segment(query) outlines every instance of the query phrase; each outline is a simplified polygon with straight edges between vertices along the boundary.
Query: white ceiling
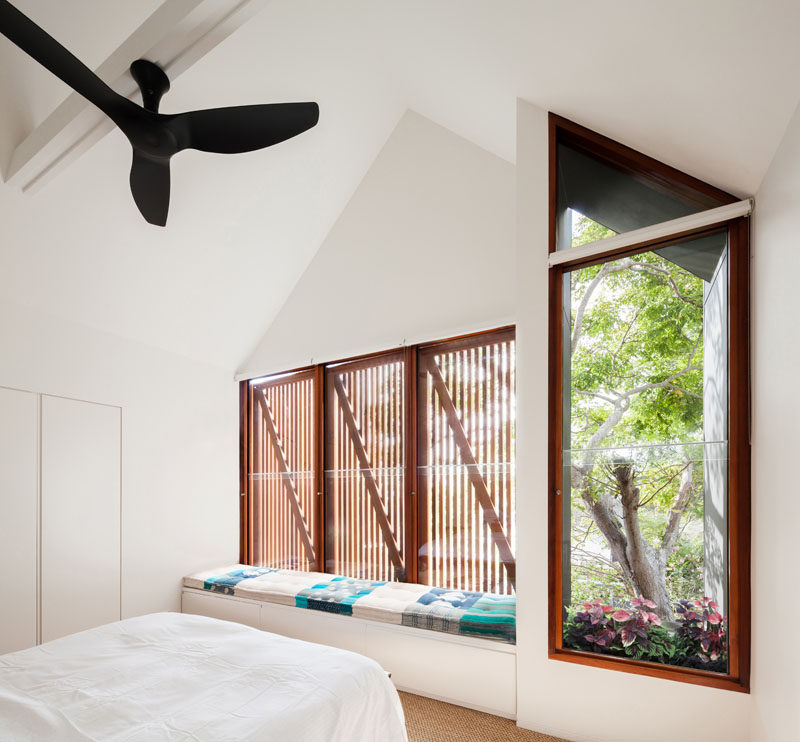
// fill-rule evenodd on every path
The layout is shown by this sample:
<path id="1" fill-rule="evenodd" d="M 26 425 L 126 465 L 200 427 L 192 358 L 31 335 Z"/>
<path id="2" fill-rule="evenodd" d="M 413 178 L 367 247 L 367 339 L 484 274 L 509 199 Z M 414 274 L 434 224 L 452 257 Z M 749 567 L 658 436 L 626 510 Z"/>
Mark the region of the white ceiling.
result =
<path id="1" fill-rule="evenodd" d="M 755 193 L 800 96 L 800 3 L 775 0 L 570 0 L 272 0 L 260 13 L 177 80 L 161 106 L 165 112 L 241 103 L 317 100 L 321 109 L 320 125 L 300 137 L 261 152 L 234 157 L 185 152 L 173 161 L 173 193 L 168 228 L 158 229 L 143 223 L 126 189 L 130 155 L 125 138 L 116 131 L 33 196 L 0 185 L 0 292 L 9 301 L 232 369 L 247 356 L 280 307 L 405 110 L 410 108 L 513 163 L 517 96 L 578 121 L 740 195 Z M 158 6 L 158 0 L 131 0 L 109 3 L 98 0 L 16 0 L 17 5 L 89 64 L 95 67 Z M 67 94 L 67 89 L 0 36 L 0 159 Z"/>
<path id="2" fill-rule="evenodd" d="M 100 65 L 160 4 L 162 0 L 138 0 L 134 2 L 104 3 L 94 0 L 70 0 L 64 3 L 53 0 L 13 0 L 13 4 L 77 55 L 92 69 Z M 4 171 L 12 148 L 50 113 L 70 92 L 69 88 L 34 61 L 23 54 L 0 35 L 0 100 L 2 107 L 0 117 L 0 168 Z"/>

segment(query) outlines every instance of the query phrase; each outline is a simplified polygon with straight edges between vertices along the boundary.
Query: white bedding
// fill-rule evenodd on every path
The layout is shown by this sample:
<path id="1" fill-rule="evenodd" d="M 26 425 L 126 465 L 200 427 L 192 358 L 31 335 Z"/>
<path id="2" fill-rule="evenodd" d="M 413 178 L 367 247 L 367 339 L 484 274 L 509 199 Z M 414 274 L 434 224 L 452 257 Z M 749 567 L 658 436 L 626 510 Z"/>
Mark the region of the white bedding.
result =
<path id="1" fill-rule="evenodd" d="M 25 740 L 145 742 L 173 741 L 248 742 L 403 742 L 407 740 L 400 700 L 389 679 L 377 663 L 358 654 L 275 635 L 233 623 L 192 615 L 164 613 L 129 619 L 55 640 L 34 648 L 0 656 L 0 741 L 21 742 Z"/>

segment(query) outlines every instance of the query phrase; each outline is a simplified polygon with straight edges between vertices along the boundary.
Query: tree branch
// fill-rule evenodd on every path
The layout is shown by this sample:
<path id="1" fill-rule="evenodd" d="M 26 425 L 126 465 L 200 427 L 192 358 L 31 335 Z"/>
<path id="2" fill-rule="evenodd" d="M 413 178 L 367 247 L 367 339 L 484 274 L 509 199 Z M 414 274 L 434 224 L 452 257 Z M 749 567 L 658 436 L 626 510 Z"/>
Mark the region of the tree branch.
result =
<path id="1" fill-rule="evenodd" d="M 667 388 L 681 393 L 682 394 L 693 397 L 698 399 L 702 399 L 702 395 L 690 391 L 686 389 L 673 384 L 669 384 L 664 388 Z"/>
<path id="2" fill-rule="evenodd" d="M 702 304 L 691 299 L 683 295 L 680 290 L 669 271 L 665 269 L 651 264 L 641 263 L 633 263 L 629 269 L 642 273 L 648 273 L 651 275 L 661 274 L 665 276 L 667 281 L 671 286 L 676 296 L 681 300 L 698 308 L 702 308 Z"/>
<path id="3" fill-rule="evenodd" d="M 671 510 L 670 517 L 662 539 L 662 543 L 659 550 L 664 560 L 672 553 L 677 539 L 679 526 L 684 512 L 691 501 L 694 490 L 693 478 L 694 468 L 694 463 L 689 459 L 683 471 L 681 484 L 676 502 Z"/>
<path id="4" fill-rule="evenodd" d="M 634 316 L 628 324 L 623 336 L 618 345 L 616 350 L 612 354 L 612 368 L 616 368 L 618 357 L 624 346 L 641 313 L 642 309 L 640 306 L 636 311 Z"/>
<path id="5" fill-rule="evenodd" d="M 571 389 L 574 393 L 586 396 L 590 396 L 607 402 L 613 405 L 619 400 L 600 394 L 600 393 L 581 390 L 574 387 Z"/>
<path id="6" fill-rule="evenodd" d="M 610 274 L 624 270 L 630 267 L 633 263 L 632 259 L 628 258 L 618 261 L 604 263 L 598 273 L 589 283 L 577 307 L 571 341 L 571 351 L 574 353 L 577 347 L 582 329 L 584 315 L 590 299 L 592 295 L 600 283 Z"/>
<path id="7" fill-rule="evenodd" d="M 688 465 L 688 462 L 685 466 L 670 476 L 667 477 L 665 483 L 652 492 L 647 498 L 641 501 L 640 506 L 644 506 L 654 499 L 657 495 L 673 482 L 675 478 L 682 475 Z"/>
<path id="8" fill-rule="evenodd" d="M 628 397 L 624 397 L 614 403 L 614 408 L 606 419 L 588 441 L 586 447 L 587 450 L 584 457 L 583 467 L 587 472 L 590 465 L 591 450 L 599 447 L 600 445 L 622 418 L 630 405 Z"/>
<path id="9" fill-rule="evenodd" d="M 644 391 L 669 386 L 672 381 L 692 371 L 701 371 L 703 370 L 702 366 L 694 366 L 690 365 L 682 370 L 668 377 L 660 382 L 654 382 L 642 384 L 627 391 L 621 396 L 628 398 Z"/>
<path id="10" fill-rule="evenodd" d="M 688 364 L 692 363 L 699 347 L 701 339 L 703 338 L 703 330 L 702 327 L 695 342 L 688 360 Z"/>
<path id="11" fill-rule="evenodd" d="M 659 382 L 653 382 L 640 385 L 622 393 L 618 393 L 618 398 L 613 400 L 598 393 L 575 390 L 582 394 L 595 396 L 609 402 L 613 405 L 613 410 L 587 442 L 586 449 L 598 448 L 603 441 L 620 421 L 630 406 L 630 398 L 635 395 L 647 390 L 674 387 L 671 382 L 692 371 L 702 371 L 702 367 L 691 365 Z M 582 463 L 582 467 L 585 472 L 589 469 L 591 452 L 587 450 Z"/>

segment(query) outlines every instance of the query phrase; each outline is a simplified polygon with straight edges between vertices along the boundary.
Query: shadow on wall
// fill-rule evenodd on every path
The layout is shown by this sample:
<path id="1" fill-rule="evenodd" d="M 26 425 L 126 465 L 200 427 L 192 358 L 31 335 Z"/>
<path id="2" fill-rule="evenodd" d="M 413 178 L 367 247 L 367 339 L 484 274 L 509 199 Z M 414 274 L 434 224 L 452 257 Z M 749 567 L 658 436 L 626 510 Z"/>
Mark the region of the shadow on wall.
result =
<path id="1" fill-rule="evenodd" d="M 30 96 L 26 94 L 25 83 L 27 78 L 20 73 L 17 51 L 8 44 L 1 44 L 0 49 L 0 118 L 0 175 L 3 181 L 7 180 L 10 161 L 15 148 L 33 128 L 33 114 L 30 103 Z"/>

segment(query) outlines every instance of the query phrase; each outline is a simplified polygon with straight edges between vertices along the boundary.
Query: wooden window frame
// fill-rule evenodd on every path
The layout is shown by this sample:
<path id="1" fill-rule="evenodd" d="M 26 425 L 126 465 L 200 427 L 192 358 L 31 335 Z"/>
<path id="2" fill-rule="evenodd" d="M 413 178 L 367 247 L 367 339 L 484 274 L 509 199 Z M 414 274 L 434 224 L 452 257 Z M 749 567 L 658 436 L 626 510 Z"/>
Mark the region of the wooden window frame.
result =
<path id="1" fill-rule="evenodd" d="M 489 526 L 493 543 L 498 552 L 498 560 L 512 588 L 516 591 L 516 559 L 510 542 L 514 539 L 505 532 L 501 519 L 496 512 L 494 503 L 484 507 L 483 521 Z M 425 395 L 427 391 L 422 380 L 426 367 L 425 359 L 420 360 L 421 353 L 440 352 L 445 353 L 473 347 L 475 335 L 467 336 L 429 343 L 419 346 L 415 354 L 418 374 L 415 392 Z M 428 463 L 423 454 L 426 444 L 425 438 L 426 434 L 424 421 L 418 419 L 418 430 L 416 440 L 415 458 L 425 467 Z M 418 528 L 417 545 L 424 543 L 426 536 L 426 530 L 428 525 L 426 509 L 421 502 L 418 513 Z M 515 326 L 498 328 L 482 335 L 491 334 L 496 341 L 516 340 Z M 475 465 L 474 455 L 470 448 L 469 442 L 464 440 L 465 436 L 463 431 L 455 436 L 463 441 L 458 444 L 462 451 L 461 456 L 463 463 L 471 456 L 470 467 Z M 422 481 L 425 476 L 422 471 L 417 469 L 417 488 L 423 490 Z M 485 482 L 481 487 L 484 491 L 483 497 L 488 498 Z M 479 500 L 481 496 L 476 486 L 476 495 Z M 444 384 L 441 376 L 439 376 L 440 384 Z M 426 563 L 426 572 L 430 566 Z M 429 562 L 427 557 L 424 561 Z"/>
<path id="2" fill-rule="evenodd" d="M 405 431 L 405 425 L 409 414 L 407 394 L 408 388 L 407 370 L 406 366 L 408 351 L 401 348 L 390 351 L 384 351 L 344 361 L 338 361 L 326 364 L 324 368 L 333 372 L 324 374 L 325 389 L 324 393 L 326 406 L 323 421 L 324 446 L 323 455 L 324 472 L 334 471 L 335 462 L 333 458 L 335 430 L 333 424 L 334 414 L 331 410 L 340 404 L 347 406 L 346 418 L 350 419 L 346 426 L 350 433 L 358 442 L 354 444 L 361 452 L 362 461 L 366 461 L 369 454 L 366 443 L 361 438 L 361 434 L 355 412 L 350 406 L 353 402 L 347 399 L 347 393 L 340 381 L 338 388 L 344 402 L 337 401 L 336 394 L 330 387 L 337 384 L 336 374 L 369 369 L 381 365 L 402 362 L 404 367 L 403 374 L 403 400 L 404 447 L 407 446 L 408 435 Z M 404 476 L 402 500 L 404 517 L 403 529 L 406 534 L 405 542 L 401 544 L 396 543 L 388 513 L 382 512 L 378 518 L 381 522 L 380 528 L 383 532 L 384 543 L 389 550 L 389 560 L 394 562 L 394 570 L 401 570 L 405 576 L 409 577 L 408 562 L 409 543 L 413 544 L 406 531 L 408 522 L 407 511 L 410 505 L 408 484 Z M 375 483 L 372 467 L 374 462 L 368 461 L 370 468 L 361 463 L 362 467 L 371 473 L 368 479 L 373 483 L 366 486 L 370 489 L 380 501 L 380 487 Z M 326 524 L 330 502 L 327 478 L 323 490 Z M 326 530 L 325 534 L 326 538 L 325 551 L 329 548 L 330 533 Z M 328 572 L 327 559 L 320 571 Z M 408 473 L 404 460 L 404 474 Z"/>
<path id="3" fill-rule="evenodd" d="M 240 435 L 240 535 L 239 560 L 241 564 L 251 564 L 253 559 L 248 546 L 253 542 L 253 522 L 254 504 L 250 484 L 249 473 L 253 467 L 253 441 L 250 436 L 253 414 L 250 384 L 261 377 L 241 381 L 239 385 Z M 273 385 L 292 378 L 311 376 L 314 382 L 315 397 L 314 401 L 315 473 L 315 486 L 317 494 L 321 493 L 324 474 L 322 467 L 322 436 L 324 432 L 320 427 L 322 419 L 320 386 L 323 381 L 319 366 L 306 366 L 264 377 L 264 386 Z M 323 503 L 318 495 L 315 516 L 316 524 L 312 540 L 316 564 L 324 563 L 324 516 Z"/>
<path id="4" fill-rule="evenodd" d="M 556 660 L 747 693 L 750 689 L 750 413 L 749 324 L 749 218 L 741 217 L 700 229 L 554 265 L 549 270 L 549 338 L 548 405 L 550 421 L 548 475 L 548 657 Z M 729 449 L 728 472 L 728 548 L 729 568 L 728 651 L 729 673 L 725 675 L 695 669 L 675 667 L 564 648 L 562 642 L 562 459 L 563 408 L 562 403 L 562 278 L 564 273 L 620 257 L 644 252 L 722 229 L 728 230 L 729 268 Z M 566 143 L 640 178 L 678 194 L 699 192 L 718 202 L 732 203 L 738 200 L 733 196 L 621 144 L 551 113 L 549 117 L 549 253 L 556 251 L 557 209 L 557 144 Z"/>
<path id="5" fill-rule="evenodd" d="M 287 378 L 296 375 L 314 373 L 315 395 L 315 477 L 317 496 L 316 524 L 313 540 L 317 571 L 326 572 L 326 532 L 327 488 L 325 474 L 327 442 L 326 437 L 326 414 L 328 401 L 326 369 L 342 366 L 352 367 L 362 363 L 367 365 L 382 357 L 403 354 L 404 370 L 405 480 L 405 545 L 403 552 L 407 583 L 418 582 L 418 546 L 426 537 L 424 531 L 425 519 L 419 515 L 425 505 L 424 499 L 417 496 L 420 479 L 417 463 L 420 438 L 418 399 L 418 359 L 420 351 L 440 346 L 449 347 L 472 343 L 483 337 L 506 337 L 515 335 L 515 325 L 506 325 L 491 329 L 428 342 L 335 360 L 269 375 Z M 256 379 L 247 379 L 240 382 L 240 546 L 239 557 L 242 564 L 250 564 L 253 556 L 248 549 L 251 538 L 253 500 L 248 473 L 252 470 L 253 444 L 250 435 L 253 414 L 249 386 Z"/>

